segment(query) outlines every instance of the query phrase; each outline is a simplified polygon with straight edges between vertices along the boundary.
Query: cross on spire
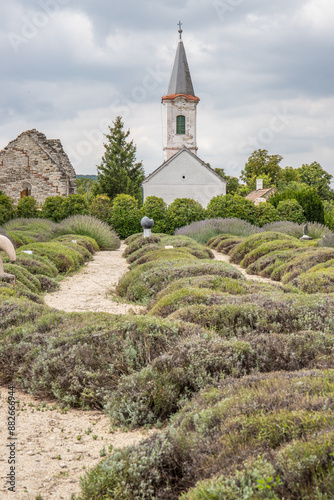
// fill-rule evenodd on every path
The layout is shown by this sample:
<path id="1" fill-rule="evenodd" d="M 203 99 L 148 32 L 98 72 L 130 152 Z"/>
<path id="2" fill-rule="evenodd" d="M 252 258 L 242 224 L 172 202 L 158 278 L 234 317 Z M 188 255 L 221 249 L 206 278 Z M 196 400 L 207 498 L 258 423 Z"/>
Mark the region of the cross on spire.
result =
<path id="1" fill-rule="evenodd" d="M 182 39 L 182 34 L 183 30 L 182 29 L 182 23 L 183 22 L 179 21 L 178 26 L 179 26 L 179 30 L 178 30 L 180 38 L 181 41 Z"/>

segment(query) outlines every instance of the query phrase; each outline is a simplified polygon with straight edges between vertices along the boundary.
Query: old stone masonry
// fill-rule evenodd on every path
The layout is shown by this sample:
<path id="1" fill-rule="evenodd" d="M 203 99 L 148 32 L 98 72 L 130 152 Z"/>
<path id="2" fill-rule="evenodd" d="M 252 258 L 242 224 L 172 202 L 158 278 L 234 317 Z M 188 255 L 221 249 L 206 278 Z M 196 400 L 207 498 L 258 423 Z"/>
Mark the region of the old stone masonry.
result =
<path id="1" fill-rule="evenodd" d="M 6 146 L 4 150 L 0 151 L 0 190 L 12 198 L 15 204 L 22 196 L 33 196 L 39 204 L 43 203 L 46 197 L 59 195 L 64 196 L 75 193 L 76 189 L 75 179 L 76 175 L 68 157 L 64 151 L 61 143 L 59 139 L 51 140 L 47 139 L 45 135 L 34 129 L 23 132 Z"/>

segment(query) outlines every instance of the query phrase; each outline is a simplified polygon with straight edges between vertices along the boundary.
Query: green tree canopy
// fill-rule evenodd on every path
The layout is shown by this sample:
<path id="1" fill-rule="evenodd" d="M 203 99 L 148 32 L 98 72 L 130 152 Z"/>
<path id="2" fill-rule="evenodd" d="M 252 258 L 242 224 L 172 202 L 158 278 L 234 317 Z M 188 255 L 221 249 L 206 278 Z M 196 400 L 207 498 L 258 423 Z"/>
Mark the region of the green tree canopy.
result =
<path id="1" fill-rule="evenodd" d="M 324 208 L 323 203 L 320 197 L 315 189 L 305 185 L 301 184 L 301 187 L 297 189 L 287 189 L 282 192 L 278 192 L 271 196 L 268 201 L 274 205 L 276 209 L 280 201 L 286 200 L 290 200 L 295 199 L 302 206 L 304 215 L 307 222 L 318 222 L 324 225 Z"/>
<path id="2" fill-rule="evenodd" d="M 233 195 L 227 194 L 226 196 L 223 195 L 219 195 L 211 199 L 207 207 L 207 218 L 233 218 L 233 217 L 242 219 L 253 224 L 256 222 L 256 208 L 253 202 L 247 200 L 241 196 L 237 195 Z"/>
<path id="3" fill-rule="evenodd" d="M 98 182 L 90 177 L 87 177 L 83 176 L 80 178 L 76 178 L 76 186 L 77 188 L 76 193 L 85 196 L 88 202 L 92 202 L 91 201 L 93 197 L 93 192 L 95 187 L 97 183 Z"/>
<path id="4" fill-rule="evenodd" d="M 280 176 L 281 168 L 279 164 L 283 158 L 282 156 L 278 155 L 269 155 L 267 150 L 263 149 L 259 149 L 254 151 L 250 157 L 249 157 L 244 169 L 242 170 L 240 178 L 244 182 L 248 185 L 252 181 L 257 178 L 262 178 L 263 176 L 267 176 L 272 184 L 276 184 Z"/>
<path id="5" fill-rule="evenodd" d="M 323 169 L 319 163 L 315 162 L 309 164 L 304 164 L 298 169 L 299 175 L 299 180 L 305 184 L 315 189 L 321 198 L 329 199 L 331 196 L 330 182 L 333 177 Z"/>
<path id="6" fill-rule="evenodd" d="M 127 194 L 132 196 L 141 201 L 141 184 L 145 177 L 143 167 L 141 162 L 136 162 L 136 148 L 132 142 L 127 140 L 130 133 L 129 129 L 126 133 L 123 129 L 124 125 L 119 115 L 113 123 L 113 127 L 109 127 L 109 134 L 105 135 L 108 141 L 104 144 L 105 150 L 101 164 L 97 168 L 98 181 L 95 190 L 95 194 L 105 194 L 112 200 L 119 194 Z"/>
<path id="7" fill-rule="evenodd" d="M 18 218 L 34 218 L 39 217 L 40 213 L 38 210 L 38 206 L 37 202 L 33 197 L 29 196 L 23 196 L 19 201 L 16 209 L 15 216 Z"/>
<path id="8" fill-rule="evenodd" d="M 226 190 L 227 194 L 237 194 L 240 186 L 239 181 L 237 177 L 230 176 L 226 174 L 224 169 L 222 168 L 215 168 L 215 172 L 219 175 L 224 179 L 226 180 Z"/>
<path id="9" fill-rule="evenodd" d="M 0 225 L 1 225 L 12 219 L 14 216 L 14 209 L 13 202 L 11 198 L 1 191 L 0 192 Z"/>

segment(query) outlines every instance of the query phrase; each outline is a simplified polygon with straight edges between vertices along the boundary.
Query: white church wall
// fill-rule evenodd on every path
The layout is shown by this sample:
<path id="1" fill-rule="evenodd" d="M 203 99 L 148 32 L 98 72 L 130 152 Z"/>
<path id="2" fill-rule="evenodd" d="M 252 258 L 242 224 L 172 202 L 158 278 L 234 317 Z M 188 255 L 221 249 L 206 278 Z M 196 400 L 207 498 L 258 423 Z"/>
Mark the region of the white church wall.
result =
<path id="1" fill-rule="evenodd" d="M 182 151 L 181 153 L 164 166 L 143 184 L 144 201 L 149 196 L 157 196 L 163 198 L 167 205 L 171 203 L 177 198 L 191 198 L 196 200 L 205 208 L 210 200 L 217 195 L 226 194 L 226 183 L 221 180 L 195 157 L 186 151 Z"/>

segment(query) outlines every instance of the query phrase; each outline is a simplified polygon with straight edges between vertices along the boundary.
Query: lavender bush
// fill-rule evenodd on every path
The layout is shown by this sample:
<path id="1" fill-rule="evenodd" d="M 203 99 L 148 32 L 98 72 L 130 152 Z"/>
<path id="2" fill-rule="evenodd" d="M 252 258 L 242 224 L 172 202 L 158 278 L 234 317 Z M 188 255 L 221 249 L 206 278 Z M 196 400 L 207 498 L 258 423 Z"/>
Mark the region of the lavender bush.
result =
<path id="1" fill-rule="evenodd" d="M 239 218 L 218 218 L 214 219 L 208 219 L 195 222 L 176 230 L 175 235 L 182 235 L 190 237 L 194 239 L 199 243 L 204 244 L 212 237 L 221 234 L 229 234 L 237 236 L 249 236 L 256 233 L 263 232 L 263 229 L 253 225 Z"/>
<path id="2" fill-rule="evenodd" d="M 70 234 L 88 236 L 94 239 L 101 249 L 112 250 L 117 250 L 120 246 L 120 240 L 116 234 L 108 224 L 94 217 L 87 215 L 75 215 L 67 218 L 57 225 L 54 231 L 54 236 L 60 236 Z"/>
<path id="3" fill-rule="evenodd" d="M 264 225 L 262 230 L 269 231 L 274 231 L 283 233 L 294 237 L 299 238 L 303 236 L 303 231 L 305 224 L 300 224 L 288 221 L 280 221 Z M 324 235 L 328 236 L 333 235 L 334 240 L 334 235 L 325 225 L 318 223 L 308 222 L 308 235 L 315 239 L 323 238 Z"/>

